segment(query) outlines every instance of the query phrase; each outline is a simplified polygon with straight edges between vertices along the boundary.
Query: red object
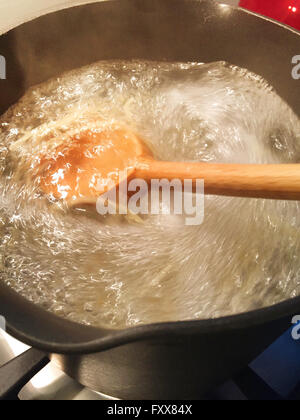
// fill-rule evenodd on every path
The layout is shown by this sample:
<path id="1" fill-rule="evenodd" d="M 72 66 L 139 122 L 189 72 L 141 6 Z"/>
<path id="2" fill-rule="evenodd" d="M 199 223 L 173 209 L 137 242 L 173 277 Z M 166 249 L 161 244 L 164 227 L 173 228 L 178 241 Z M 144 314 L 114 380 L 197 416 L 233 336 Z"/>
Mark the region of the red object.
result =
<path id="1" fill-rule="evenodd" d="M 274 19 L 300 30 L 300 0 L 240 0 L 240 6 L 252 11 Z"/>

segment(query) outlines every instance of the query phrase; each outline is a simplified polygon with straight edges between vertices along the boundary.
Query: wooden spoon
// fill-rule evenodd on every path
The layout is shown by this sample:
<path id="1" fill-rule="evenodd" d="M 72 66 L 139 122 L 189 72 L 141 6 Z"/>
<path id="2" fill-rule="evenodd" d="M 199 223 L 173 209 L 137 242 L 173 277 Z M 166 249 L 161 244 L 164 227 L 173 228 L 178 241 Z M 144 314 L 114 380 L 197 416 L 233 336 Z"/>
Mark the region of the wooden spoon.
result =
<path id="1" fill-rule="evenodd" d="M 144 141 L 127 128 L 111 127 L 98 130 L 88 130 L 78 134 L 46 156 L 41 157 L 37 172 L 41 188 L 46 194 L 55 198 L 65 200 L 71 205 L 83 203 L 94 203 L 99 196 L 120 182 L 119 174 L 126 170 L 128 180 L 135 178 L 141 178 L 150 183 L 152 179 L 169 179 L 190 180 L 205 179 L 205 194 L 229 196 L 294 200 L 300 200 L 300 164 L 230 164 L 173 162 L 156 161 Z"/>

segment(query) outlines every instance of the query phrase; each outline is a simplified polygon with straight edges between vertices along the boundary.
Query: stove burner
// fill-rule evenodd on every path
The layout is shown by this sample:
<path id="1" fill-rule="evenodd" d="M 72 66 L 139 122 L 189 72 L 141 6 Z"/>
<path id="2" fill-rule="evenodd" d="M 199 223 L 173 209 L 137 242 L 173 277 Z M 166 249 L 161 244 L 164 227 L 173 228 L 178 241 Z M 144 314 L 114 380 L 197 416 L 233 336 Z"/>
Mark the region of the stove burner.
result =
<path id="1" fill-rule="evenodd" d="M 288 331 L 257 359 L 250 366 L 245 368 L 241 373 L 215 390 L 204 396 L 204 398 L 199 395 L 199 399 L 214 400 L 300 400 L 300 365 L 299 350 L 300 342 L 292 339 L 291 331 Z M 30 391 L 28 382 L 33 378 L 32 385 L 43 372 L 45 381 L 40 381 L 39 385 L 43 388 L 51 387 L 52 397 L 48 395 L 47 399 L 89 399 L 112 400 L 115 399 L 89 390 L 76 383 L 61 372 L 57 378 L 53 376 L 53 368 L 46 355 L 35 349 L 29 349 L 0 368 L 0 399 L 7 400 L 30 399 L 44 399 L 42 395 L 35 395 L 33 385 Z M 0 365 L 3 351 L 3 344 L 10 340 L 14 349 L 21 344 L 0 331 Z M 34 378 L 39 371 L 39 375 Z"/>

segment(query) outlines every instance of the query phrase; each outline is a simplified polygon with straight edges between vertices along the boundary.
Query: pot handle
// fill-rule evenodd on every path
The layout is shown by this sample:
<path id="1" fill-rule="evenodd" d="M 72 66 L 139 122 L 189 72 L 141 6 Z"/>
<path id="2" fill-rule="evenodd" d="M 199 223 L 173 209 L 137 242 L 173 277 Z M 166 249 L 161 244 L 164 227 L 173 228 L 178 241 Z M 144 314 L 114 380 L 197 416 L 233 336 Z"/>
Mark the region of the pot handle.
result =
<path id="1" fill-rule="evenodd" d="M 42 369 L 50 362 L 46 354 L 38 350 L 32 348 L 22 354 L 0 368 L 0 400 L 13 400 L 17 399 L 19 393 L 24 386 Z"/>

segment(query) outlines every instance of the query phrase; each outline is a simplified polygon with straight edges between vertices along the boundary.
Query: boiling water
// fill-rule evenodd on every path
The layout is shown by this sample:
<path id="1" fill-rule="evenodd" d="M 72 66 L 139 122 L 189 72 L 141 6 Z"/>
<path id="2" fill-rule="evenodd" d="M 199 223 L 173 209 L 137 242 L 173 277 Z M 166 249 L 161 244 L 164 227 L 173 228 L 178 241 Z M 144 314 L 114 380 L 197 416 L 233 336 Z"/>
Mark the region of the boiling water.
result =
<path id="1" fill-rule="evenodd" d="M 66 141 L 72 132 L 88 126 L 95 117 L 127 124 L 141 135 L 160 159 L 215 162 L 258 163 L 300 162 L 300 121 L 264 80 L 246 71 L 223 63 L 199 64 L 170 64 L 139 62 L 101 62 L 68 74 L 33 89 L 1 119 L 0 152 L 1 179 L 0 190 L 0 227 L 1 231 L 0 260 L 1 280 L 32 301 L 61 316 L 83 323 L 119 328 L 144 323 L 216 317 L 267 306 L 300 294 L 300 215 L 298 202 L 212 197 L 205 198 L 205 220 L 201 226 L 185 227 L 184 216 L 148 216 L 143 219 L 117 216 L 104 219 L 85 209 L 68 210 L 63 204 L 49 201 L 30 180 L 31 165 L 36 154 L 53 147 L 54 141 Z"/>

